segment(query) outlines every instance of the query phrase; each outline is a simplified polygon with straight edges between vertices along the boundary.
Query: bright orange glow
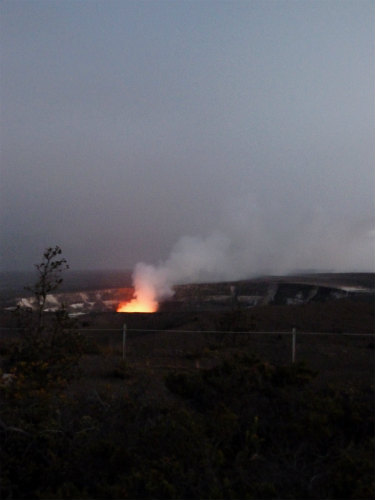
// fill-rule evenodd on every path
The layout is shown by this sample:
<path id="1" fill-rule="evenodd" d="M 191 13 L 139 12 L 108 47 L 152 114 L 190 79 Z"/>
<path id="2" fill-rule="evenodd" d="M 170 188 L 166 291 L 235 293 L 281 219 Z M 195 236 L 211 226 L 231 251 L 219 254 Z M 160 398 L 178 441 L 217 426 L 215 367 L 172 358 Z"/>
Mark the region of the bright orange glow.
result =
<path id="1" fill-rule="evenodd" d="M 151 300 L 140 300 L 136 298 L 128 302 L 121 302 L 117 308 L 117 312 L 124 313 L 152 313 L 157 311 L 158 307 L 158 302 Z"/>
<path id="2" fill-rule="evenodd" d="M 117 312 L 128 313 L 152 313 L 158 311 L 158 303 L 156 290 L 154 282 L 155 280 L 151 279 L 147 276 L 142 276 L 144 274 L 137 272 L 137 267 L 133 278 L 134 286 L 134 297 L 132 300 L 120 303 L 117 309 Z"/>

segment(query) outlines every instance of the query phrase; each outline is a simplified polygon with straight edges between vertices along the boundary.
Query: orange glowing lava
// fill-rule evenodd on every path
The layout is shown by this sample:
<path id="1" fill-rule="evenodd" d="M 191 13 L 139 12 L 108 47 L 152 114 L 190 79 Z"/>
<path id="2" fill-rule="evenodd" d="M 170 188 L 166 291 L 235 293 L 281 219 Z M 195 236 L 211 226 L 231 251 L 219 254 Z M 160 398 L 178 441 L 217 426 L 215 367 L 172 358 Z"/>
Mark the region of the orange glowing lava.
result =
<path id="1" fill-rule="evenodd" d="M 134 289 L 134 295 L 132 300 L 120 303 L 117 309 L 117 312 L 126 313 L 152 313 L 158 310 L 157 290 L 154 281 L 156 279 L 150 279 L 150 276 L 144 276 L 144 273 L 138 271 L 139 269 L 143 270 L 145 267 L 148 272 L 150 267 L 152 271 L 154 269 L 150 266 L 142 266 L 138 263 L 133 277 Z"/>
<path id="2" fill-rule="evenodd" d="M 128 302 L 121 302 L 118 307 L 116 311 L 122 313 L 152 313 L 157 311 L 158 307 L 158 303 L 152 300 L 148 301 L 140 300 L 136 298 Z"/>

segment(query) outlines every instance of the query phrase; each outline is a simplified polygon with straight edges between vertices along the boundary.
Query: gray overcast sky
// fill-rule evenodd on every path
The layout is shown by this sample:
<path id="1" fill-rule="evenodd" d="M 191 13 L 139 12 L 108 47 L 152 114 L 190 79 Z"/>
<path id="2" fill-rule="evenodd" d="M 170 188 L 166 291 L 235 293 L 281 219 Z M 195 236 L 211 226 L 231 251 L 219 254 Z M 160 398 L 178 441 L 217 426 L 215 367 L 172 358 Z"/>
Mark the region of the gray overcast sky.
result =
<path id="1" fill-rule="evenodd" d="M 358 0 L 290 1 L 286 0 L 212 1 L 37 1 L 4 0 L 1 4 L 1 256 L 2 270 L 31 269 L 45 247 L 59 244 L 73 269 L 130 268 L 138 261 L 157 263 L 166 259 L 181 236 L 208 238 L 218 233 L 229 240 L 227 255 L 238 275 L 255 273 L 267 268 L 278 273 L 296 269 L 373 270 L 374 240 L 374 1 Z"/>

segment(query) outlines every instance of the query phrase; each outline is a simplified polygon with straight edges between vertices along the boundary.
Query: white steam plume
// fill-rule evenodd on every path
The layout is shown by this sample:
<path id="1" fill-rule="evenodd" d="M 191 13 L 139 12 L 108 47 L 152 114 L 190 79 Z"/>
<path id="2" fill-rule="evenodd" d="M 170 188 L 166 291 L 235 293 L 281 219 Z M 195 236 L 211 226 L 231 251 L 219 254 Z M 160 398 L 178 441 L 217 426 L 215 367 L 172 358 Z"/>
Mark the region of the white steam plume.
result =
<path id="1" fill-rule="evenodd" d="M 158 266 L 154 266 L 143 263 L 138 263 L 135 268 L 133 279 L 137 302 L 157 304 L 161 300 L 171 297 L 173 294 L 172 285 L 182 282 L 200 281 L 215 276 L 225 276 L 227 272 L 226 268 L 230 243 L 229 239 L 219 233 L 215 233 L 204 239 L 196 237 L 182 237 L 173 248 L 169 257 L 166 261 Z"/>
<path id="2" fill-rule="evenodd" d="M 136 298 L 133 302 L 152 303 L 152 310 L 156 310 L 159 301 L 173 296 L 173 284 L 228 279 L 245 279 L 257 273 L 270 273 L 283 274 L 305 269 L 340 271 L 372 271 L 374 267 L 374 227 L 373 220 L 366 220 L 361 224 L 329 218 L 323 210 L 316 209 L 311 211 L 308 218 L 301 216 L 297 212 L 292 220 L 282 217 L 283 211 L 276 206 L 269 212 L 260 209 L 255 197 L 248 196 L 243 199 L 239 199 L 219 218 L 218 225 L 223 231 L 216 232 L 205 238 L 184 236 L 175 245 L 166 261 L 156 266 L 140 263 L 136 265 L 133 277 Z"/>

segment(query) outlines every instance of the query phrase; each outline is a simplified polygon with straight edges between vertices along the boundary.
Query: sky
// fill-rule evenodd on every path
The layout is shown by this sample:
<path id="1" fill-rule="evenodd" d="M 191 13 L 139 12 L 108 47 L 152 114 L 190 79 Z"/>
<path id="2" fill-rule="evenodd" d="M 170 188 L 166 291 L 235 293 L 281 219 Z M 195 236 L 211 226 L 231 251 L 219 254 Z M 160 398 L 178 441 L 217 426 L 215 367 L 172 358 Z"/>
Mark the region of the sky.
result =
<path id="1" fill-rule="evenodd" d="M 135 0 L 39 1 L 3 0 L 1 4 L 1 73 L 0 270 L 30 270 L 46 247 L 59 245 L 72 269 L 132 269 L 139 261 L 162 267 L 180 252 L 184 260 L 207 253 L 202 260 L 211 272 L 239 279 L 265 271 L 282 274 L 297 270 L 374 271 L 374 1 L 360 0 L 230 0 L 149 1 Z"/>

